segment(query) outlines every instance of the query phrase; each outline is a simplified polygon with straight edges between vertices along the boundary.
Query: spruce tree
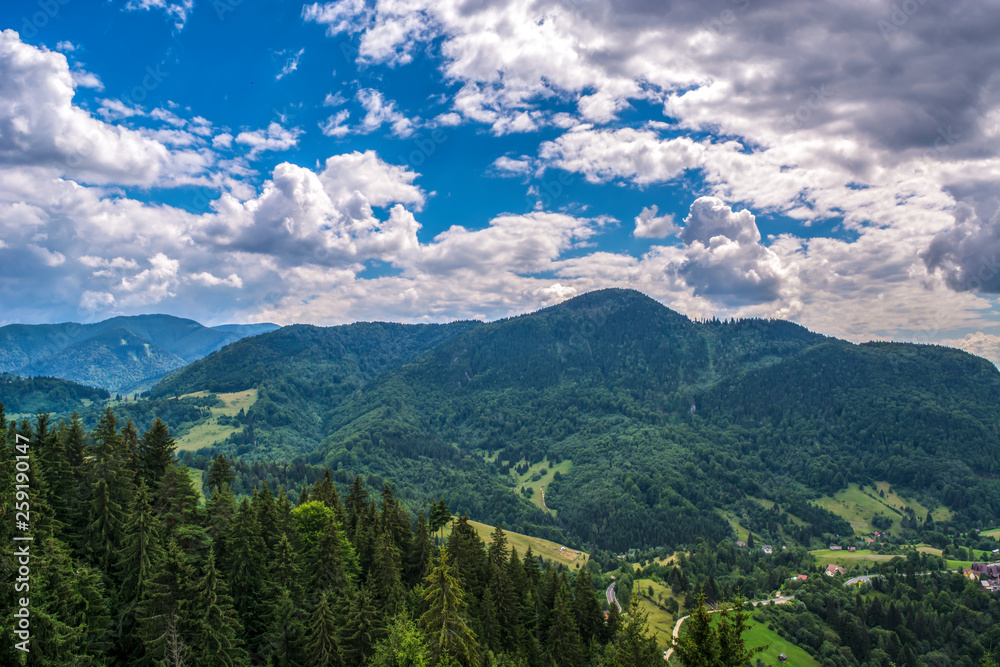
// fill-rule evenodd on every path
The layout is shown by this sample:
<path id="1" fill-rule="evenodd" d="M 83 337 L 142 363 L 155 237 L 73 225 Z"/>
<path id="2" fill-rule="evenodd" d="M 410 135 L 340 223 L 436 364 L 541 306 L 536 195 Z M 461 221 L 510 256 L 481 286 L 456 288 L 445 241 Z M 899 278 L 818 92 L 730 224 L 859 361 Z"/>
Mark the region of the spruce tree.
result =
<path id="1" fill-rule="evenodd" d="M 360 475 L 357 475 L 345 500 L 347 517 L 347 523 L 345 527 L 349 534 L 355 534 L 359 520 L 363 517 L 367 510 L 369 495 L 362 482 Z"/>
<path id="2" fill-rule="evenodd" d="M 157 490 L 161 479 L 173 465 L 176 442 L 170 433 L 168 427 L 157 417 L 152 425 L 143 435 L 138 444 L 138 452 L 140 475 L 152 490 Z"/>
<path id="3" fill-rule="evenodd" d="M 431 535 L 431 531 L 425 515 L 420 511 L 417 521 L 417 527 L 407 566 L 407 582 L 411 587 L 420 582 L 427 573 L 427 569 L 434 555 L 435 549 Z"/>
<path id="4" fill-rule="evenodd" d="M 384 619 L 393 617 L 402 610 L 402 604 L 405 592 L 401 579 L 400 553 L 392 537 L 387 530 L 382 530 L 376 539 L 375 558 L 370 573 L 370 579 L 374 600 Z"/>
<path id="5" fill-rule="evenodd" d="M 445 549 L 439 556 L 435 565 L 424 581 L 423 599 L 425 610 L 418 623 L 426 636 L 432 659 L 436 663 L 451 660 L 463 667 L 471 667 L 478 663 L 480 651 L 476 636 L 470 628 L 465 614 L 467 606 L 464 592 L 449 563 L 449 555 Z"/>
<path id="6" fill-rule="evenodd" d="M 277 667 L 302 667 L 310 663 L 305 662 L 306 627 L 300 611 L 286 589 L 279 589 L 268 601 L 267 621 L 262 645 L 262 649 L 269 662 Z"/>
<path id="7" fill-rule="evenodd" d="M 309 618 L 309 642 L 307 648 L 308 664 L 314 667 L 344 667 L 345 664 L 340 647 L 338 625 L 326 593 L 321 591 L 318 602 Z"/>
<path id="8" fill-rule="evenodd" d="M 616 633 L 613 641 L 608 648 L 608 667 L 653 667 L 664 664 L 656 639 L 648 632 L 648 613 L 640 609 L 635 603 L 629 611 L 629 617 Z"/>
<path id="9" fill-rule="evenodd" d="M 245 664 L 247 660 L 247 654 L 243 647 L 243 629 L 238 620 L 227 590 L 226 584 L 216 566 L 214 553 L 209 550 L 203 575 L 197 585 L 192 606 L 192 612 L 190 625 L 191 651 L 194 664 L 224 667 L 232 667 Z"/>
<path id="10" fill-rule="evenodd" d="M 182 664 L 188 661 L 191 655 L 191 627 L 195 611 L 194 606 L 197 595 L 193 571 L 182 551 L 175 541 L 167 540 L 163 564 L 136 611 L 140 637 L 144 648 L 144 656 L 132 664 L 141 665 Z"/>
<path id="11" fill-rule="evenodd" d="M 207 487 L 211 490 L 214 495 L 216 488 L 220 488 L 225 484 L 231 486 L 235 480 L 235 476 L 231 472 L 230 464 L 222 454 L 219 454 L 213 462 L 210 468 L 207 483 Z"/>
<path id="12" fill-rule="evenodd" d="M 567 583 L 561 578 L 556 592 L 547 639 L 548 654 L 553 664 L 559 667 L 569 667 L 582 664 L 583 651 L 575 612 Z"/>
<path id="13" fill-rule="evenodd" d="M 145 481 L 141 481 L 136 493 L 125 532 L 122 551 L 117 556 L 118 576 L 122 583 L 119 590 L 120 610 L 119 619 L 120 653 L 123 659 L 134 662 L 142 656 L 142 646 L 137 630 L 136 611 L 148 592 L 162 561 L 164 553 L 160 541 L 159 524 L 150 505 L 148 491 Z"/>
<path id="14" fill-rule="evenodd" d="M 347 664 L 354 665 L 363 665 L 374 653 L 374 646 L 381 637 L 383 627 L 380 623 L 378 614 L 367 586 L 361 585 L 356 590 L 350 600 L 350 604 L 346 616 L 346 621 L 342 629 L 342 637 L 341 644 Z"/>
<path id="15" fill-rule="evenodd" d="M 264 544 L 257 521 L 248 499 L 243 498 L 226 539 L 227 552 L 224 573 L 240 623 L 246 631 L 248 638 L 248 650 L 255 654 L 262 629 L 262 604 L 265 587 L 265 562 L 261 559 L 264 552 Z"/>

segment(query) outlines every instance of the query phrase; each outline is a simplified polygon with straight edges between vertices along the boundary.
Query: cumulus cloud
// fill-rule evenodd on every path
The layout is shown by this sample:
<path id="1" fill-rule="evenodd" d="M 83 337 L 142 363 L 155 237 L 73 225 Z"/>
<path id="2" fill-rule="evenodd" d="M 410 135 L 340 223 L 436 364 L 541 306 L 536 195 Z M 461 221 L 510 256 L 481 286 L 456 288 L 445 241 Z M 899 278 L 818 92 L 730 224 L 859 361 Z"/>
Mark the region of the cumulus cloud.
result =
<path id="1" fill-rule="evenodd" d="M 0 35 L 0 166 L 17 167 L 43 167 L 83 182 L 148 186 L 190 182 L 204 175 L 213 163 L 214 156 L 204 149 L 172 150 L 162 143 L 139 132 L 100 121 L 73 103 L 75 81 L 64 55 L 24 44 L 14 30 L 5 30 Z M 110 118 L 116 115 L 131 115 L 135 111 L 110 101 L 102 106 Z"/>
<path id="2" fill-rule="evenodd" d="M 949 287 L 957 291 L 970 291 L 995 294 L 1000 294 L 1000 259 L 1000 210 L 987 222 L 981 221 L 970 205 L 962 203 L 956 207 L 954 227 L 935 236 L 922 256 L 929 271 L 941 271 Z"/>
<path id="3" fill-rule="evenodd" d="M 686 137 L 663 140 L 653 131 L 624 128 L 616 130 L 598 130 L 589 125 L 579 125 L 555 140 L 543 143 L 539 150 L 540 158 L 548 164 L 569 171 L 583 174 L 589 182 L 597 183 L 615 179 L 627 179 L 642 185 L 668 181 L 677 177 L 687 170 L 701 165 L 704 146 Z"/>
<path id="4" fill-rule="evenodd" d="M 638 216 L 634 219 L 635 225 L 634 236 L 640 238 L 664 238 L 677 232 L 679 228 L 674 221 L 674 216 L 671 214 L 666 214 L 662 216 L 657 216 L 658 210 L 658 205 L 653 205 L 649 207 L 644 207 Z"/>
<path id="5" fill-rule="evenodd" d="M 247 145 L 250 149 L 249 157 L 253 158 L 265 151 L 280 151 L 287 150 L 297 145 L 298 138 L 303 132 L 298 128 L 286 129 L 276 122 L 271 122 L 266 129 L 240 132 L 235 138 L 236 143 Z"/>
<path id="6" fill-rule="evenodd" d="M 958 348 L 989 360 L 995 364 L 1000 365 L 1000 335 L 991 334 L 984 332 L 975 332 L 958 339 L 946 339 L 939 342 L 944 345 Z"/>
<path id="7" fill-rule="evenodd" d="M 678 270 L 697 294 L 712 297 L 723 297 L 731 304 L 746 304 L 773 301 L 781 295 L 783 279 L 787 273 L 777 255 L 760 243 L 761 237 L 753 214 L 746 210 L 735 212 L 719 198 L 702 196 L 693 203 L 679 236 L 684 242 L 686 259 Z"/>

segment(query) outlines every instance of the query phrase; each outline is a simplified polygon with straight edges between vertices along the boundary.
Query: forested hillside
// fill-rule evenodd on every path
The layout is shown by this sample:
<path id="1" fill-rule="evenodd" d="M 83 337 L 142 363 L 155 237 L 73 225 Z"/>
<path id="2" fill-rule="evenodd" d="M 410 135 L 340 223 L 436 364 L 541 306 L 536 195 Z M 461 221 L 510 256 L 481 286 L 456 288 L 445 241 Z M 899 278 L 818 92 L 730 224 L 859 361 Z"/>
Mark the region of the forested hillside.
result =
<path id="1" fill-rule="evenodd" d="M 615 609 L 605 623 L 602 591 L 595 589 L 589 569 L 567 570 L 510 547 L 502 530 L 494 530 L 489 550 L 463 515 L 454 523 L 444 549 L 437 546 L 435 536 L 453 517 L 445 504 L 436 502 L 429 516 L 421 512 L 414 521 L 386 483 L 380 495 L 372 498 L 358 477 L 343 497 L 328 474 L 294 499 L 264 484 L 238 500 L 231 491 L 227 461 L 219 458 L 208 479 L 212 496 L 202 507 L 187 470 L 173 461 L 173 438 L 161 421 L 141 435 L 129 422 L 121 426 L 110 409 L 91 433 L 76 420 L 55 425 L 44 415 L 14 425 L 10 432 L 0 405 L 0 507 L 14 507 L 15 456 L 22 456 L 17 501 L 30 505 L 30 521 L 17 527 L 17 536 L 30 535 L 30 558 L 13 559 L 9 548 L 0 557 L 0 576 L 10 585 L 19 566 L 31 590 L 0 587 L 0 663 L 14 666 L 25 655 L 29 665 L 288 665 L 333 666 L 454 665 L 464 667 L 607 665 L 645 667 L 663 662 L 640 614 L 624 620 Z M 0 523 L 0 541 L 13 545 L 14 522 Z M 12 632 L 26 613 L 24 637 Z"/>

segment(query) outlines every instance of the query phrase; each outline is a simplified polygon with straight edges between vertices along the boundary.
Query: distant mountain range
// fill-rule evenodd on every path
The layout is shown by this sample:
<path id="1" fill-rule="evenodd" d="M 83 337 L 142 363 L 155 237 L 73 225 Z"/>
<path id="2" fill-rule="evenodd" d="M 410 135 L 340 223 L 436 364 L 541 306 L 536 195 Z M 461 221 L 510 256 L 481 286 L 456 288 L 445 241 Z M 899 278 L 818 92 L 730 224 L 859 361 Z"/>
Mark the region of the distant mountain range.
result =
<path id="1" fill-rule="evenodd" d="M 244 325 L 230 324 L 207 328 L 195 321 L 166 315 L 143 315 L 113 318 L 92 324 L 69 323 L 37 325 L 8 325 L 0 328 L 0 371 L 25 377 L 50 376 L 108 390 L 113 393 L 130 393 L 143 390 L 171 371 L 186 365 L 242 338 L 272 331 L 280 327 L 269 323 Z"/>
<path id="2" fill-rule="evenodd" d="M 175 398 L 203 390 L 219 393 L 256 389 L 256 401 L 225 420 L 228 427 L 212 451 L 260 462 L 291 462 L 290 474 L 304 475 L 305 463 L 329 466 L 342 486 L 361 473 L 373 489 L 392 479 L 399 499 L 420 508 L 442 495 L 452 510 L 517 530 L 620 552 L 635 547 L 689 544 L 697 538 L 732 539 L 734 523 L 753 530 L 763 543 L 818 545 L 852 534 L 852 525 L 813 501 L 849 487 L 887 482 L 923 504 L 919 513 L 895 507 L 899 524 L 930 542 L 942 520 L 954 531 L 995 525 L 1000 506 L 1000 372 L 992 362 L 941 346 L 887 343 L 855 344 L 818 334 L 790 322 L 758 319 L 693 321 L 636 291 L 613 289 L 589 293 L 533 313 L 492 322 L 410 325 L 373 322 L 331 327 L 296 325 L 236 341 L 257 329 L 209 328 L 176 317 L 118 318 L 98 325 L 0 328 L 0 369 L 15 367 L 105 387 L 136 387 L 168 372 L 142 399 L 116 405 L 119 415 L 145 428 L 155 414 L 182 434 L 210 417 L 192 398 Z M 67 405 L 86 397 L 74 388 L 8 384 L 22 406 L 41 406 L 47 390 Z M 81 413 L 92 426 L 104 407 L 95 401 Z M 206 466 L 206 457 L 185 453 L 190 464 Z"/>

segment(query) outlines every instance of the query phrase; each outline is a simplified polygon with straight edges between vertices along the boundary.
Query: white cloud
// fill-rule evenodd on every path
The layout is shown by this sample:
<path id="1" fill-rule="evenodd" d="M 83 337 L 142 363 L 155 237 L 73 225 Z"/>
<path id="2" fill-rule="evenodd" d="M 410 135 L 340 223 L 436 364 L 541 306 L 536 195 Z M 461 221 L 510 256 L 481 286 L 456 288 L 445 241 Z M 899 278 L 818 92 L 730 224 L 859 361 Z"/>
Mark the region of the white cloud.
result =
<path id="1" fill-rule="evenodd" d="M 358 131 L 364 133 L 370 133 L 380 128 L 385 124 L 389 124 L 393 133 L 397 136 L 405 138 L 413 134 L 415 123 L 397 110 L 394 102 L 385 100 L 381 92 L 373 89 L 361 89 L 356 97 L 366 112 Z"/>
<path id="2" fill-rule="evenodd" d="M 67 52 L 72 52 L 76 51 L 78 47 L 71 42 L 66 40 L 62 40 L 56 44 L 56 50 Z"/>
<path id="3" fill-rule="evenodd" d="M 627 179 L 642 185 L 669 181 L 683 174 L 685 170 L 701 166 L 705 150 L 704 146 L 686 137 L 663 140 L 655 132 L 628 128 L 613 130 L 596 130 L 590 125 L 579 125 L 553 141 L 545 142 L 539 148 L 540 158 L 547 163 L 565 170 L 583 174 L 588 181 L 594 183 L 617 179 Z"/>
<path id="4" fill-rule="evenodd" d="M 297 70 L 300 59 L 304 52 L 304 47 L 288 58 L 282 69 L 276 76 L 276 80 L 279 80 Z"/>
<path id="5" fill-rule="evenodd" d="M 940 341 L 941 344 L 958 348 L 987 359 L 991 361 L 995 364 L 1000 365 L 1000 335 L 991 334 L 984 332 L 973 332 L 959 339 L 947 339 Z"/>
<path id="6" fill-rule="evenodd" d="M 278 151 L 287 150 L 297 145 L 298 138 L 303 132 L 298 128 L 287 129 L 273 121 L 266 129 L 240 132 L 235 138 L 235 142 L 246 145 L 250 147 L 250 157 L 255 157 L 260 153 L 266 151 Z"/>
<path id="7" fill-rule="evenodd" d="M 344 104 L 349 100 L 339 91 L 335 93 L 328 93 L 324 99 L 323 106 L 340 106 Z"/>
<path id="8" fill-rule="evenodd" d="M 634 219 L 635 225 L 634 236 L 640 238 L 664 238 L 677 232 L 679 228 L 674 221 L 674 216 L 671 214 L 666 214 L 662 216 L 657 216 L 658 210 L 658 205 L 653 205 L 649 207 L 644 207 L 638 216 Z"/>
<path id="9" fill-rule="evenodd" d="M 508 175 L 523 175 L 531 172 L 532 168 L 531 161 L 523 156 L 519 160 L 505 156 L 501 156 L 493 162 L 493 168 L 500 172 L 504 172 Z"/>
<path id="10" fill-rule="evenodd" d="M 149 10 L 156 9 L 164 12 L 167 17 L 173 20 L 175 29 L 182 30 L 191 11 L 194 5 L 194 0 L 128 0 L 124 8 L 128 10 Z"/>
<path id="11" fill-rule="evenodd" d="M 230 133 L 224 132 L 212 138 L 212 146 L 215 148 L 227 148 L 231 147 L 234 138 Z"/>
<path id="12" fill-rule="evenodd" d="M 344 109 L 328 117 L 327 120 L 319 125 L 322 132 L 325 136 L 336 137 L 343 137 L 350 133 L 350 128 L 346 123 L 351 113 L 346 109 Z"/>
<path id="13" fill-rule="evenodd" d="M 441 126 L 456 126 L 462 124 L 462 118 L 460 114 L 452 112 L 437 115 L 434 119 L 435 124 Z"/>
<path id="14" fill-rule="evenodd" d="M 86 182 L 147 186 L 191 182 L 204 176 L 215 158 L 204 150 L 173 151 L 163 144 L 136 131 L 102 122 L 73 104 L 75 82 L 64 55 L 39 49 L 21 42 L 16 31 L 4 30 L 0 37 L 0 167 L 43 167 L 54 173 Z M 111 102 L 105 107 L 108 114 L 130 113 L 124 105 L 118 106 Z"/>

